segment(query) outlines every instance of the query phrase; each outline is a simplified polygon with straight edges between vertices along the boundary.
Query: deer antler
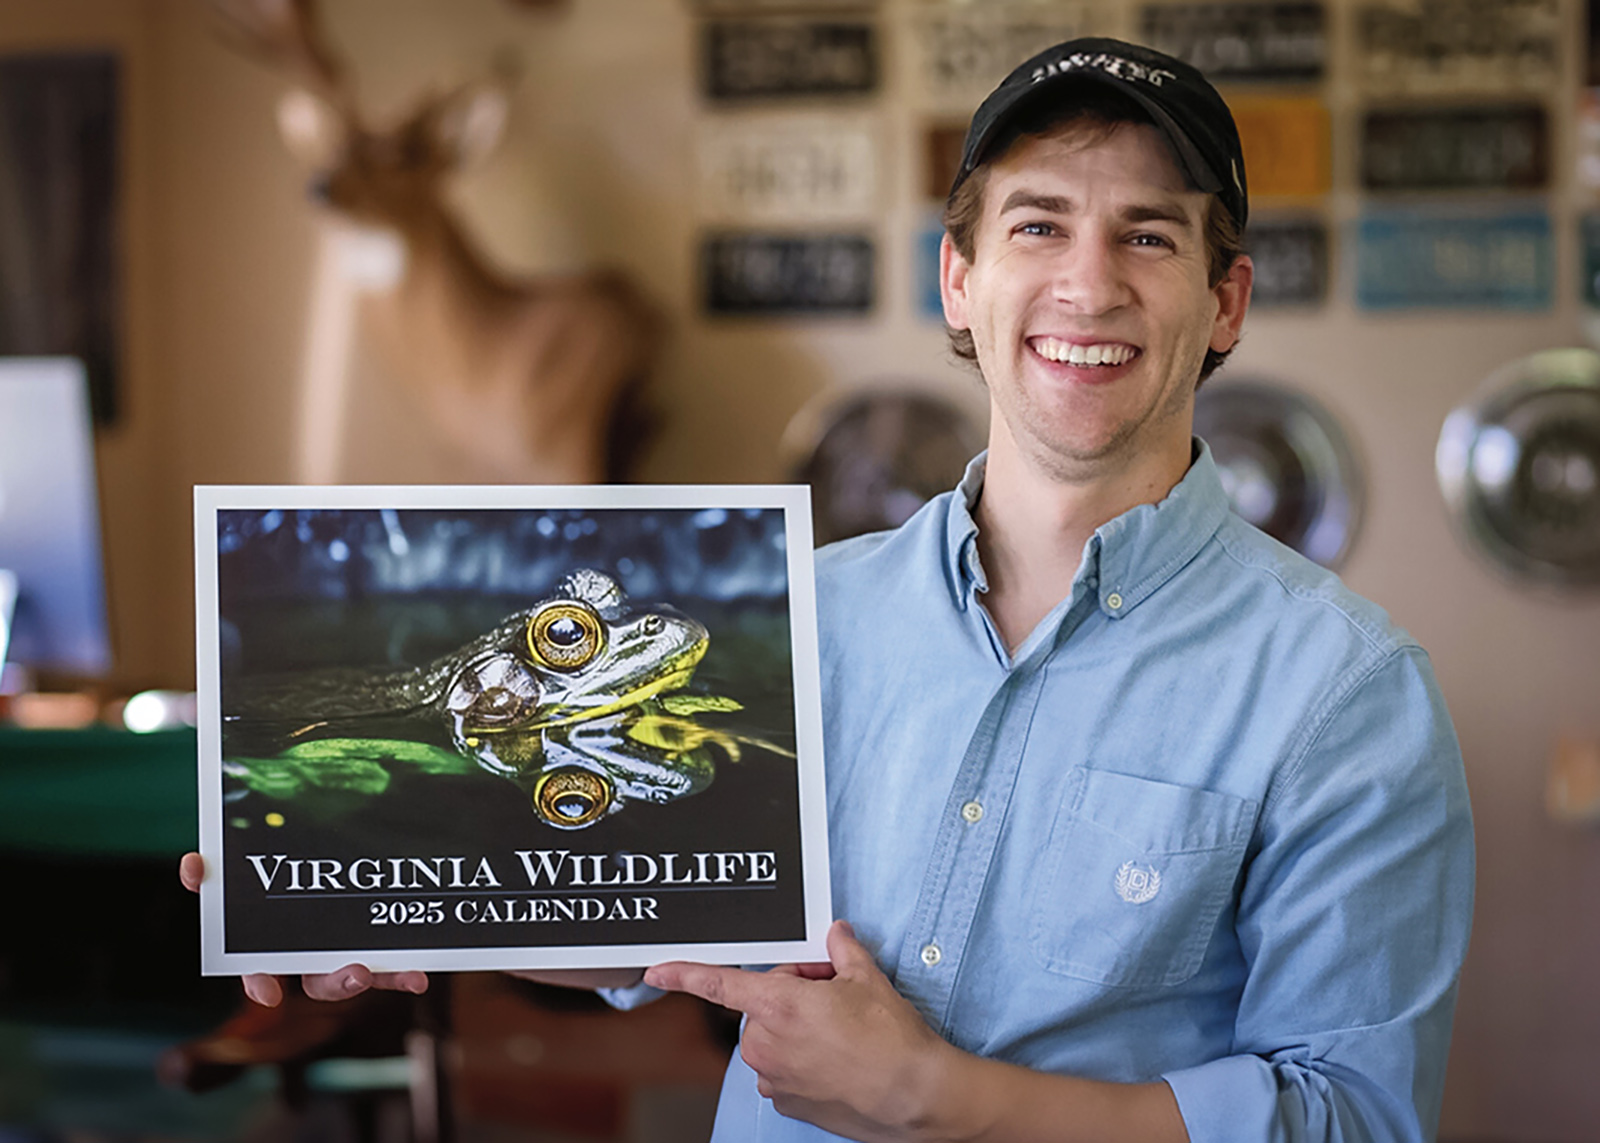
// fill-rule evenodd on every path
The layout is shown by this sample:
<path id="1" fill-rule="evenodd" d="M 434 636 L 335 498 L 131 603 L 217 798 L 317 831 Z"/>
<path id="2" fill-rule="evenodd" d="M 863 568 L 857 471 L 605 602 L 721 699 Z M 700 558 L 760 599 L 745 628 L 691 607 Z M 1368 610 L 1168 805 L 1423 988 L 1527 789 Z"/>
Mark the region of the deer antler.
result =
<path id="1" fill-rule="evenodd" d="M 345 114 L 354 115 L 353 100 L 347 84 L 344 63 L 327 44 L 317 14 L 315 0 L 210 0 L 211 8 L 221 20 L 227 35 L 240 50 L 274 67 L 287 70 Z"/>

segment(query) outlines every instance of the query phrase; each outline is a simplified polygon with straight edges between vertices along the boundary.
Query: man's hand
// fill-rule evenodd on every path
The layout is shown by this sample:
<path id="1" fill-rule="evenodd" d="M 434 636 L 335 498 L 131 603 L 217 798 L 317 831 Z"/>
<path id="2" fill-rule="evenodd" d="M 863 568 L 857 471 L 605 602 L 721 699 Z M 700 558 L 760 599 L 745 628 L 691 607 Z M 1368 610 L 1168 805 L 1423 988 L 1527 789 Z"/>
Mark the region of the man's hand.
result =
<path id="1" fill-rule="evenodd" d="M 836 1133 L 863 1140 L 898 1140 L 914 1137 L 963 1054 L 939 1037 L 908 1002 L 897 993 L 845 921 L 830 928 L 827 943 L 831 966 L 791 965 L 765 974 L 677 961 L 648 969 L 644 981 L 662 989 L 687 992 L 748 1015 L 739 1050 L 758 1076 L 758 1089 L 782 1114 L 808 1121 Z"/>
<path id="2" fill-rule="evenodd" d="M 421 994 L 429 987 L 426 974 L 418 971 L 374 974 L 363 965 L 352 964 L 327 974 L 308 974 L 301 977 L 302 987 L 307 995 L 314 999 L 328 1001 L 347 999 L 372 988 Z M 283 987 L 280 978 L 269 974 L 246 974 L 242 979 L 245 995 L 255 1003 L 268 1007 L 277 1007 L 283 1000 Z M 179 875 L 184 887 L 197 893 L 205 876 L 204 860 L 199 853 L 189 852 L 180 859 Z"/>
<path id="3" fill-rule="evenodd" d="M 426 992 L 428 981 L 426 974 L 418 971 L 374 974 L 364 966 L 354 963 L 328 974 L 309 974 L 302 976 L 302 989 L 313 999 L 328 1001 L 346 999 L 372 988 L 418 993 Z M 510 974 L 545 984 L 584 989 L 630 987 L 640 981 L 641 969 L 596 969 L 592 970 L 539 970 L 515 971 Z M 283 987 L 280 978 L 268 974 L 247 974 L 241 979 L 248 999 L 267 1007 L 277 1007 L 283 1000 Z M 205 875 L 205 866 L 201 854 L 190 852 L 180 859 L 179 875 L 184 887 L 197 893 Z"/>

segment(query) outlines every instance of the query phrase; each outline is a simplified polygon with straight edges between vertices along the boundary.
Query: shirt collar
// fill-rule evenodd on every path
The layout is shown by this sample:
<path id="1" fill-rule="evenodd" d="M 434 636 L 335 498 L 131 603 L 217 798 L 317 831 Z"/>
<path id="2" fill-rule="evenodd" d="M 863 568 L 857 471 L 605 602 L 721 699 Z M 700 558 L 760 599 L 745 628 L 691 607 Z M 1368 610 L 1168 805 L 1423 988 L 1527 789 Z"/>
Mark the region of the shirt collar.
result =
<path id="1" fill-rule="evenodd" d="M 1101 610 L 1113 619 L 1127 614 L 1175 575 L 1213 537 L 1230 509 L 1210 448 L 1197 436 L 1193 443 L 1194 458 L 1184 478 L 1158 503 L 1140 505 L 1102 525 L 1087 542 L 1078 579 L 1088 578 L 1096 586 Z M 976 543 L 978 529 L 972 514 L 981 493 L 987 452 L 974 457 L 950 500 L 947 522 L 947 569 L 955 605 L 964 610 L 976 592 L 988 590 Z"/>
<path id="2" fill-rule="evenodd" d="M 961 480 L 950 499 L 947 520 L 947 572 L 956 607 L 965 611 L 974 591 L 987 591 L 987 581 L 979 559 L 976 541 L 978 529 L 972 513 L 978 502 L 984 478 L 987 454 L 986 449 L 970 461 Z"/>

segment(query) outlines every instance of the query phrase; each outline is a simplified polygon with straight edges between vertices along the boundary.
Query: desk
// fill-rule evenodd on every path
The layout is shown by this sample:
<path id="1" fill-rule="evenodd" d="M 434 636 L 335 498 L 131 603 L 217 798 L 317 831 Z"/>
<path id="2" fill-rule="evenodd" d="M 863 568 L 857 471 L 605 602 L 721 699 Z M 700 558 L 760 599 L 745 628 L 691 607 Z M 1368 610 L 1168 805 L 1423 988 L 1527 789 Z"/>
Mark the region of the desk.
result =
<path id="1" fill-rule="evenodd" d="M 173 858 L 196 847 L 198 833 L 196 735 L 192 729 L 140 734 L 100 727 L 77 730 L 25 730 L 0 727 L 0 850 L 77 857 L 128 857 Z"/>
<path id="2" fill-rule="evenodd" d="M 201 980 L 198 970 L 198 901 L 177 883 L 176 858 L 197 844 L 196 734 L 192 729 L 142 735 L 100 727 L 72 730 L 26 730 L 0 727 L 0 882 L 6 885 L 8 916 L 0 925 L 0 1016 L 15 1018 L 22 1012 L 40 1018 L 212 1018 L 232 1008 L 238 985 L 226 980 Z"/>

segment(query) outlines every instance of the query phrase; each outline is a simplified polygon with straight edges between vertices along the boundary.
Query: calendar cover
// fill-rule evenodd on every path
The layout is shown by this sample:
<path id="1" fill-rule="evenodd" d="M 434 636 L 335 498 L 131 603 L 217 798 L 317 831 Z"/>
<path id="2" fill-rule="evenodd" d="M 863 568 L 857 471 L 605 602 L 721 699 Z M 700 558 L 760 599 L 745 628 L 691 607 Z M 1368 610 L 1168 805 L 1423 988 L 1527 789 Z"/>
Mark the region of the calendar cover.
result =
<path id="1" fill-rule="evenodd" d="M 327 971 L 357 961 L 377 971 L 642 966 L 673 959 L 742 964 L 826 959 L 823 938 L 830 917 L 809 500 L 804 487 L 198 487 L 195 492 L 202 894 L 203 970 L 208 974 Z"/>

